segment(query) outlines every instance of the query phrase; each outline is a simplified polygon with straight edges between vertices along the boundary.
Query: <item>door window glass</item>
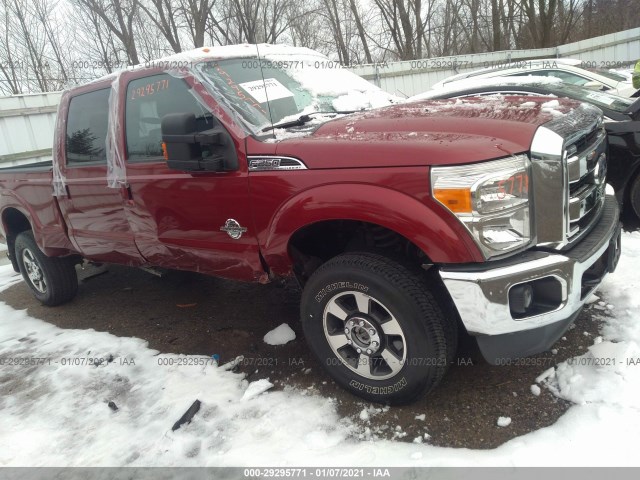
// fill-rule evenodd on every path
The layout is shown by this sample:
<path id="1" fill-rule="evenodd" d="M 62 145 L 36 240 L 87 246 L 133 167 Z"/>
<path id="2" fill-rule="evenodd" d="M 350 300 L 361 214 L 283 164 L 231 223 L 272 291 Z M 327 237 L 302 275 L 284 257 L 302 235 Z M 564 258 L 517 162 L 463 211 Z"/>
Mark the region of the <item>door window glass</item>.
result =
<path id="1" fill-rule="evenodd" d="M 108 127 L 108 104 L 110 87 L 73 97 L 70 102 L 66 128 L 66 160 L 68 165 L 88 163 L 106 163 L 106 151 L 105 147 Z"/>
<path id="2" fill-rule="evenodd" d="M 163 157 L 162 146 L 161 121 L 165 115 L 176 113 L 195 113 L 198 132 L 211 129 L 216 121 L 211 113 L 191 94 L 188 86 L 183 79 L 173 77 L 167 74 L 160 74 L 134 80 L 129 83 L 127 88 L 126 111 L 126 134 L 127 158 L 131 161 L 157 161 Z"/>

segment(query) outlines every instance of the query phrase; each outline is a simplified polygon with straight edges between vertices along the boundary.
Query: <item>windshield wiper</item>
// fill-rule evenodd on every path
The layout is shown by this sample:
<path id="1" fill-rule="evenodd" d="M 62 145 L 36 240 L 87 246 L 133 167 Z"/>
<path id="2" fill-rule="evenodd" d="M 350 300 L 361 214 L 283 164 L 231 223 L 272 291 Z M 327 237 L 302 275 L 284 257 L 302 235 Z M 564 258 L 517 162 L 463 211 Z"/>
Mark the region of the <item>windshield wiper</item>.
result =
<path id="1" fill-rule="evenodd" d="M 265 132 L 272 129 L 287 128 L 304 125 L 312 120 L 312 116 L 320 114 L 350 114 L 358 112 L 358 110 L 354 110 L 352 111 L 324 111 L 312 112 L 308 114 L 301 115 L 298 119 L 269 126 L 262 129 L 261 132 Z"/>

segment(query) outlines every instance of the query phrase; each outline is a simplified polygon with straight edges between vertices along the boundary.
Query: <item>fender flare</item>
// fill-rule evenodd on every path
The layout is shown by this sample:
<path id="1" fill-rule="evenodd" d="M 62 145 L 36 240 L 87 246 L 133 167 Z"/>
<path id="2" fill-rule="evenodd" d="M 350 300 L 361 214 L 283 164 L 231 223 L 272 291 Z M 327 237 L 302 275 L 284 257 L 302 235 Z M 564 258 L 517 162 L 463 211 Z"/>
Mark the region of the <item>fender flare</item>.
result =
<path id="1" fill-rule="evenodd" d="M 413 197 L 396 190 L 369 184 L 341 183 L 314 187 L 299 193 L 282 204 L 272 217 L 269 226 L 260 239 L 262 255 L 272 271 L 278 275 L 288 275 L 291 271 L 291 260 L 288 249 L 291 237 L 300 229 L 322 221 L 337 220 L 351 220 L 372 223 L 392 230 L 415 244 L 435 263 L 456 263 L 484 261 L 482 255 L 468 232 L 456 218 L 429 197 L 424 203 Z"/>

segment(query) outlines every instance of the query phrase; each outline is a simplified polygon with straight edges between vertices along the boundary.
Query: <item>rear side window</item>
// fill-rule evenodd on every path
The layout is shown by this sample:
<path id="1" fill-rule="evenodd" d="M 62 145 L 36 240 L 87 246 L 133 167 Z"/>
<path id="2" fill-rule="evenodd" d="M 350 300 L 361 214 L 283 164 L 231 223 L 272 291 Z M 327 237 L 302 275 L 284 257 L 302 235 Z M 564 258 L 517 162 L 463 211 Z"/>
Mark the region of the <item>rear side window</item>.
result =
<path id="1" fill-rule="evenodd" d="M 160 74 L 134 80 L 129 83 L 127 89 L 126 112 L 126 133 L 127 157 L 129 161 L 157 161 L 163 158 L 162 147 L 161 122 L 163 117 L 168 114 L 179 113 L 194 113 L 197 120 L 198 132 L 213 128 L 215 120 L 212 114 L 195 99 L 185 81 L 167 74 Z"/>
<path id="2" fill-rule="evenodd" d="M 91 163 L 106 163 L 106 141 L 108 126 L 108 104 L 110 87 L 73 97 L 70 102 L 67 120 L 66 141 L 66 157 L 68 165 Z"/>

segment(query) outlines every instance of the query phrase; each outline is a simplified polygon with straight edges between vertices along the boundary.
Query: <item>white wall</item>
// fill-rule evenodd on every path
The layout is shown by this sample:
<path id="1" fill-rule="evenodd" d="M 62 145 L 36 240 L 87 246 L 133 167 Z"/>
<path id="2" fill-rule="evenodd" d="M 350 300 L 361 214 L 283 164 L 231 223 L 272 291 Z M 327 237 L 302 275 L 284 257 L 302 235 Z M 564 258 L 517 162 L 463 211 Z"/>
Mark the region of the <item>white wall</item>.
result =
<path id="1" fill-rule="evenodd" d="M 61 95 L 60 91 L 51 93 L 20 95 L 8 97 L 0 97 L 0 168 L 51 159 L 51 154 L 57 107 Z"/>

